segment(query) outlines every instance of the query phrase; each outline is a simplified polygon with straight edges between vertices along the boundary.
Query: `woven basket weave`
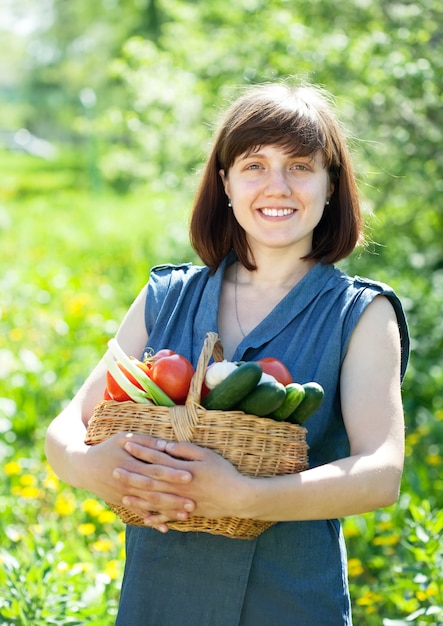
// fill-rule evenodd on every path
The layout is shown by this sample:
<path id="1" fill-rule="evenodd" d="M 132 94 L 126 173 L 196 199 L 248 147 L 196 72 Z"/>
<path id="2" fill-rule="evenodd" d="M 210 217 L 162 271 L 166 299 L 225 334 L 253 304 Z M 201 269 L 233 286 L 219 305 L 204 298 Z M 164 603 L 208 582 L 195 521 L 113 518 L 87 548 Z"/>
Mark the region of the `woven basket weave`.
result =
<path id="1" fill-rule="evenodd" d="M 216 360 L 222 359 L 222 349 L 216 333 L 207 333 L 185 405 L 168 407 L 123 402 L 105 401 L 96 407 L 88 426 L 85 442 L 90 445 L 98 444 L 118 432 L 134 432 L 149 435 L 171 441 L 188 441 L 215 451 L 231 462 L 243 475 L 259 477 L 273 476 L 300 472 L 308 467 L 308 447 L 306 443 L 306 429 L 297 425 L 245 414 L 240 411 L 205 410 L 200 404 L 200 395 L 207 365 L 212 354 Z M 235 518 L 210 519 L 191 515 L 186 521 L 168 522 L 169 528 L 180 531 L 197 531 L 237 538 L 255 538 L 275 522 Z M 143 519 L 119 505 L 109 505 L 125 524 L 143 525 Z"/>

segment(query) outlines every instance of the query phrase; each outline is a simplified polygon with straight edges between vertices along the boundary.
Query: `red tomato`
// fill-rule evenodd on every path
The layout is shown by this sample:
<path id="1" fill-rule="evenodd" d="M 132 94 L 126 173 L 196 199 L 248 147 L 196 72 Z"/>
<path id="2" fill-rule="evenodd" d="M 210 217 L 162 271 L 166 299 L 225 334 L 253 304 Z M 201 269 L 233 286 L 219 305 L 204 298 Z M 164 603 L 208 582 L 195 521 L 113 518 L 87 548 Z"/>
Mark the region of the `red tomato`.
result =
<path id="1" fill-rule="evenodd" d="M 116 401 L 122 402 L 126 401 L 130 401 L 131 399 L 121 388 L 112 376 L 108 371 L 106 376 L 107 382 L 107 393 Z M 117 362 L 118 367 L 122 370 L 127 378 L 135 385 L 139 388 L 143 389 L 139 382 L 124 368 L 120 362 Z M 143 371 L 144 371 L 147 376 L 150 368 L 147 364 L 141 362 L 134 359 L 136 365 Z"/>
<path id="2" fill-rule="evenodd" d="M 170 356 L 165 356 L 154 361 L 149 371 L 150 378 L 177 404 L 184 404 L 189 390 L 191 380 L 194 373 L 194 369 L 191 363 L 184 357 L 178 354 L 174 354 Z"/>
<path id="3" fill-rule="evenodd" d="M 103 399 L 109 401 L 109 400 L 113 400 L 113 398 L 110 393 L 107 387 L 104 392 Z"/>
<path id="4" fill-rule="evenodd" d="M 293 382 L 292 377 L 289 371 L 285 365 L 280 361 L 272 357 L 268 357 L 257 361 L 262 368 L 263 372 L 273 376 L 279 382 L 285 386 Z"/>
<path id="5" fill-rule="evenodd" d="M 175 352 L 169 349 L 161 349 L 153 355 L 154 356 L 149 359 L 151 361 L 158 360 L 161 358 L 168 356 L 172 356 L 176 353 Z"/>

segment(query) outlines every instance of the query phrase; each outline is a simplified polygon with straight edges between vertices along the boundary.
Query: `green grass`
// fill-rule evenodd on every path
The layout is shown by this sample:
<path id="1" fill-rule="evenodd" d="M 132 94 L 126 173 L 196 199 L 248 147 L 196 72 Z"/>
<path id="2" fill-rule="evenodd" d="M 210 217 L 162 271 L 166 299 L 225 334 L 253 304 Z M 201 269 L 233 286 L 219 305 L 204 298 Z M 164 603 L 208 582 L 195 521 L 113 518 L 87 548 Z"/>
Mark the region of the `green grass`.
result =
<path id="1" fill-rule="evenodd" d="M 124 557 L 123 526 L 105 506 L 89 495 L 60 483 L 46 463 L 43 451 L 44 434 L 49 422 L 67 402 L 101 354 L 131 301 L 147 280 L 150 266 L 157 263 L 195 260 L 188 245 L 186 223 L 190 197 L 173 190 L 155 192 L 148 187 L 121 196 L 104 189 L 93 194 L 89 175 L 70 154 L 51 164 L 24 155 L 0 153 L 1 178 L 0 191 L 0 479 L 3 485 L 0 503 L 0 532 L 3 540 L 0 555 L 0 626 L 42 626 L 48 624 L 88 624 L 93 620 L 97 626 L 112 626 L 117 605 Z M 347 519 L 343 525 L 349 548 L 349 569 L 355 621 L 358 626 L 443 624 L 442 462 L 443 412 L 437 408 L 429 419 L 432 398 L 426 398 L 414 368 L 405 388 L 405 406 L 414 408 L 414 425 L 407 430 L 407 454 L 401 499 L 397 505 L 372 514 Z M 417 407 L 417 391 L 419 387 L 422 395 Z"/>

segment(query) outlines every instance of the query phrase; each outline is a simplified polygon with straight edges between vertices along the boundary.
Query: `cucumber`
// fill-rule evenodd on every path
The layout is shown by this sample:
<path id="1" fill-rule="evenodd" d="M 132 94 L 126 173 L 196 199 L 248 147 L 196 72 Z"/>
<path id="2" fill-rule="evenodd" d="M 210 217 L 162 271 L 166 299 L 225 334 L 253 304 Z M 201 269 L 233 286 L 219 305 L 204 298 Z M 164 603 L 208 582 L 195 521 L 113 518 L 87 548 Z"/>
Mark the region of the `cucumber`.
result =
<path id="1" fill-rule="evenodd" d="M 279 421 L 283 421 L 287 419 L 303 401 L 305 394 L 304 386 L 296 382 L 286 385 L 285 390 L 286 395 L 283 404 L 269 415 L 272 418 Z"/>
<path id="2" fill-rule="evenodd" d="M 286 395 L 285 386 L 278 382 L 264 382 L 259 385 L 236 405 L 236 407 L 248 414 L 255 415 L 261 417 L 270 415 L 274 411 L 278 409 L 284 402 Z"/>
<path id="3" fill-rule="evenodd" d="M 323 401 L 324 397 L 324 390 L 322 386 L 314 381 L 303 384 L 303 386 L 305 393 L 304 397 L 301 403 L 287 419 L 289 422 L 301 425 L 306 422 L 309 417 L 319 408 Z"/>
<path id="4" fill-rule="evenodd" d="M 228 410 L 234 407 L 257 386 L 262 374 L 262 370 L 259 364 L 255 362 L 244 362 L 236 370 L 231 373 L 220 383 L 215 388 L 210 391 L 202 401 L 202 406 L 208 410 Z"/>

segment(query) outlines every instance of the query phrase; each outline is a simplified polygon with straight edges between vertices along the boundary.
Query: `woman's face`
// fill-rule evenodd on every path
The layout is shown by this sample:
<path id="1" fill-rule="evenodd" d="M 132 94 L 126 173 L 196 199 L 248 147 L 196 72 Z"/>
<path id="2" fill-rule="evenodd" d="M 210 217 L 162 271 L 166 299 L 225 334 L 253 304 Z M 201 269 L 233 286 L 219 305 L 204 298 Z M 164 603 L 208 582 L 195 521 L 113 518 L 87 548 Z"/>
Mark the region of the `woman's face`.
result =
<path id="1" fill-rule="evenodd" d="M 311 252 L 313 231 L 321 219 L 326 202 L 334 190 L 328 174 L 323 164 L 323 154 L 319 151 L 308 157 L 291 155 L 278 146 L 266 145 L 249 154 L 245 153 L 238 156 L 227 173 L 223 170 L 219 170 L 226 193 L 232 204 L 234 214 L 238 222 L 246 232 L 249 245 L 253 251 L 256 246 L 275 247 L 296 247 L 301 257 Z"/>

